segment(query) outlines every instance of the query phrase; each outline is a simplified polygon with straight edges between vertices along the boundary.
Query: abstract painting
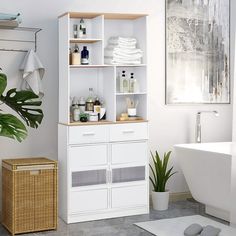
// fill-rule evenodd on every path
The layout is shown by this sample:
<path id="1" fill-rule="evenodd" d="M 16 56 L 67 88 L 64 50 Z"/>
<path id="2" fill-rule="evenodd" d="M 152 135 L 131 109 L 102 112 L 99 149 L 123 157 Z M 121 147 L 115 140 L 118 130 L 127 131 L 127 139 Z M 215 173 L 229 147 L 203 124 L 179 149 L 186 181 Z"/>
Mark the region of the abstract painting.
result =
<path id="1" fill-rule="evenodd" d="M 229 0 L 166 0 L 166 104 L 208 103 L 210 104 L 217 103 L 225 104 L 230 103 L 230 81 L 229 66 L 230 60 L 230 17 Z"/>

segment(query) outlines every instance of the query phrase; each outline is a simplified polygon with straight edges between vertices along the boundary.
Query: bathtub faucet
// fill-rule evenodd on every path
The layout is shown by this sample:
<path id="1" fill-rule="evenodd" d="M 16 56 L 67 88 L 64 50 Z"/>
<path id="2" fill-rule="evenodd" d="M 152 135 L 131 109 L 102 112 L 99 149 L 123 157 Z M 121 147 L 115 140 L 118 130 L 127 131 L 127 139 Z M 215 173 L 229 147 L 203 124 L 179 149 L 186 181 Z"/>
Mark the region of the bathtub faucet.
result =
<path id="1" fill-rule="evenodd" d="M 196 143 L 201 143 L 201 114 L 204 113 L 211 113 L 215 114 L 216 117 L 220 116 L 218 115 L 220 114 L 216 111 L 199 111 L 198 113 L 197 111 L 196 120 L 196 128 L 195 139 Z"/>

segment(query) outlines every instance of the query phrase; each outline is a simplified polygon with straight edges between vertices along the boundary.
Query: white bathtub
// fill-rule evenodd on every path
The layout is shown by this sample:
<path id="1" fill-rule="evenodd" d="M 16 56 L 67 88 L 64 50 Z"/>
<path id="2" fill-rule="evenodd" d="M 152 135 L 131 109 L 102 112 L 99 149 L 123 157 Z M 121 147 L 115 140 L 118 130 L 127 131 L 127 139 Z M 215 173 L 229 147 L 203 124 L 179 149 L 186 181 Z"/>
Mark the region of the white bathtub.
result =
<path id="1" fill-rule="evenodd" d="M 175 145 L 175 149 L 178 161 L 182 170 L 192 195 L 195 200 L 206 205 L 206 213 L 228 221 L 230 216 L 230 193 L 231 171 L 231 147 L 232 143 L 227 142 L 223 143 L 208 143 Z"/>

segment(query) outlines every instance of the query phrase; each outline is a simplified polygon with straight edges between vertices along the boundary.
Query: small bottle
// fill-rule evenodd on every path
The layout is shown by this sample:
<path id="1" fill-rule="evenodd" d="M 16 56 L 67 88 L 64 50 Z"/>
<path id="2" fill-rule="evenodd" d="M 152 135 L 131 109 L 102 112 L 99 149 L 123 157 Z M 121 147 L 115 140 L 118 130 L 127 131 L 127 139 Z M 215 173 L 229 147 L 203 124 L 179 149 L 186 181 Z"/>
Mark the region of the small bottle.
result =
<path id="1" fill-rule="evenodd" d="M 98 119 L 100 120 L 101 105 L 101 104 L 98 97 L 96 97 L 94 104 L 94 113 L 95 111 L 98 115 Z"/>
<path id="2" fill-rule="evenodd" d="M 85 23 L 83 19 L 83 17 L 80 21 L 80 29 L 82 32 L 83 33 L 82 36 L 84 39 L 86 36 L 86 28 Z"/>
<path id="3" fill-rule="evenodd" d="M 74 109 L 73 110 L 73 120 L 76 122 L 80 120 L 80 110 L 78 105 L 75 105 Z"/>
<path id="4" fill-rule="evenodd" d="M 122 71 L 122 75 L 120 79 L 120 93 L 124 93 L 124 85 L 125 75 L 125 71 Z"/>
<path id="5" fill-rule="evenodd" d="M 86 106 L 85 110 L 87 111 L 91 111 L 94 112 L 94 95 L 93 88 L 89 88 L 89 95 L 86 101 Z"/>
<path id="6" fill-rule="evenodd" d="M 134 93 L 134 73 L 131 73 L 129 81 L 129 93 Z"/>
<path id="7" fill-rule="evenodd" d="M 123 77 L 122 81 L 123 85 L 122 84 L 123 88 L 123 93 L 128 93 L 129 91 L 129 80 L 126 78 L 125 73 L 125 71 L 122 76 Z"/>
<path id="8" fill-rule="evenodd" d="M 75 24 L 73 26 L 73 34 L 74 38 L 78 38 L 78 26 L 79 25 Z"/>
<path id="9" fill-rule="evenodd" d="M 75 95 L 72 100 L 71 109 L 71 114 L 73 114 L 73 111 L 76 105 L 78 105 L 78 99 Z"/>
<path id="10" fill-rule="evenodd" d="M 72 52 L 70 47 L 69 50 L 69 65 L 72 65 Z"/>
<path id="11" fill-rule="evenodd" d="M 89 63 L 89 51 L 87 50 L 87 46 L 84 46 L 82 51 L 81 54 L 81 64 L 84 65 L 88 65 Z"/>
<path id="12" fill-rule="evenodd" d="M 116 90 L 118 93 L 121 92 L 120 89 L 120 84 L 121 80 L 120 73 L 119 71 L 116 78 Z"/>
<path id="13" fill-rule="evenodd" d="M 85 103 L 86 105 L 85 98 L 84 97 L 80 97 L 78 107 L 79 105 L 80 112 L 83 113 L 85 112 Z"/>
<path id="14" fill-rule="evenodd" d="M 72 54 L 72 65 L 80 65 L 81 63 L 81 58 L 78 45 L 76 43 L 74 51 Z"/>

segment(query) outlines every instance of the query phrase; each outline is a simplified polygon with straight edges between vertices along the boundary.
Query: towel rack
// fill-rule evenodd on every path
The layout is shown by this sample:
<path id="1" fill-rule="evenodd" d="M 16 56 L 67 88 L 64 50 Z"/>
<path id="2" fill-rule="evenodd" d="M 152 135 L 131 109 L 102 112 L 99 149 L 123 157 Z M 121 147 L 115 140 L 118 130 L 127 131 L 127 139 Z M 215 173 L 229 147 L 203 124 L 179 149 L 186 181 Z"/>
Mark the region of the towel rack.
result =
<path id="1" fill-rule="evenodd" d="M 23 27 L 10 28 L 6 28 L 0 27 L 0 30 L 9 30 L 24 31 L 33 32 L 34 34 L 34 40 L 26 40 L 10 39 L 4 39 L 0 38 L 0 41 L 15 42 L 21 42 L 30 43 L 34 43 L 34 47 L 35 53 L 37 50 L 37 34 L 43 29 L 39 28 Z M 22 52 L 26 52 L 29 50 L 14 49 L 0 48 L 0 51 L 7 51 Z"/>

